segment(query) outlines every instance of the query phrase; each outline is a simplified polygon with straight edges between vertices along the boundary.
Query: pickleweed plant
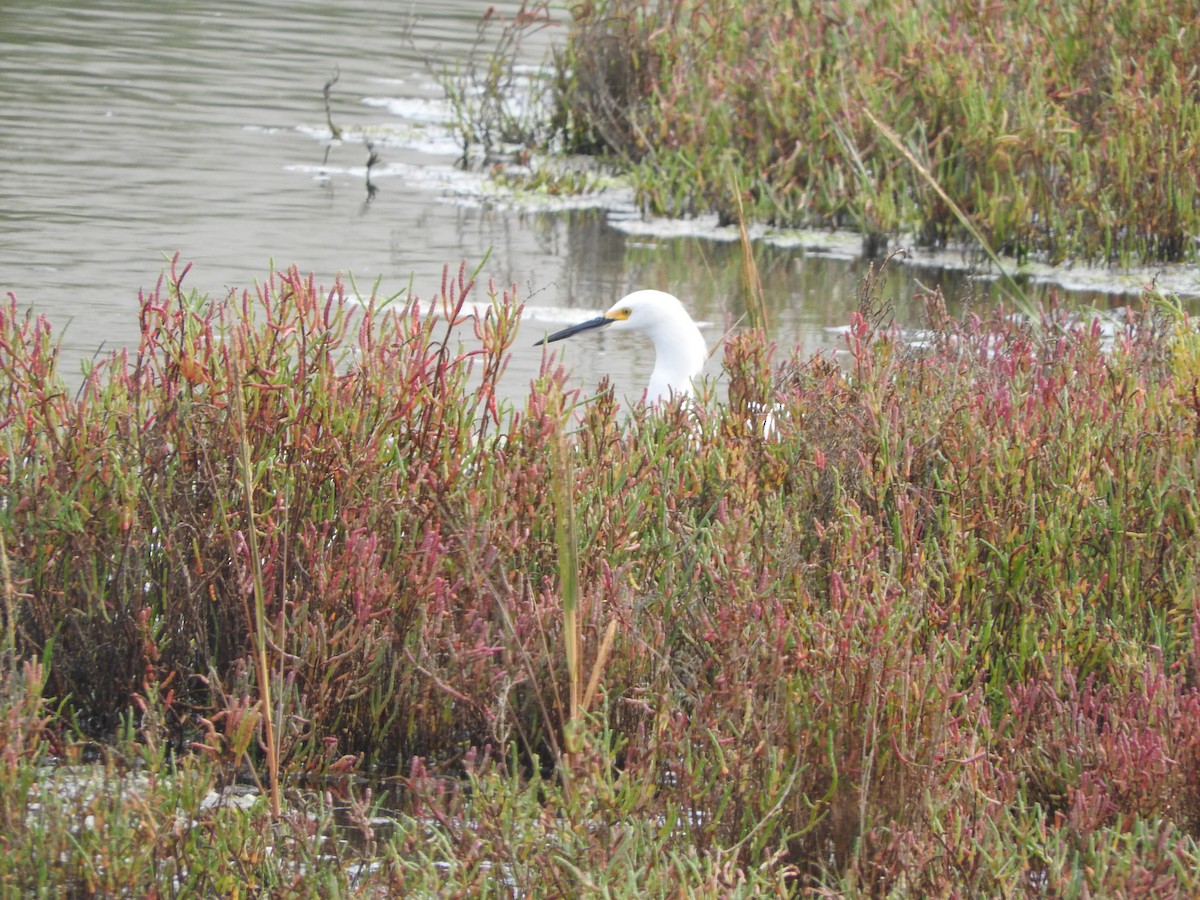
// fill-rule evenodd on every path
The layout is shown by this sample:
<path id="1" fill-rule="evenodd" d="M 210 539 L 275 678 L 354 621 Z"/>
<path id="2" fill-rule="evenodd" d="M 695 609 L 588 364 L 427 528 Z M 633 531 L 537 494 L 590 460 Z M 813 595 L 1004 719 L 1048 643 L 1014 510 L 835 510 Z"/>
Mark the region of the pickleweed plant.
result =
<path id="1" fill-rule="evenodd" d="M 895 238 L 936 246 L 954 243 L 1023 260 L 1037 256 L 1054 264 L 1082 260 L 1106 263 L 1194 260 L 1197 253 L 1200 119 L 1192 62 L 1200 35 L 1197 8 L 1182 0 L 1010 3 L 981 7 L 952 2 L 785 4 L 755 0 L 658 3 L 641 0 L 597 0 L 574 6 L 564 47 L 558 52 L 554 118 L 568 147 L 617 160 L 632 178 L 643 208 L 671 217 L 714 213 L 727 225 L 744 218 L 782 227 L 838 227 L 859 230 L 867 247 L 882 247 Z"/>
<path id="2" fill-rule="evenodd" d="M 724 896 L 762 892 L 938 895 L 1196 893 L 1199 827 L 1200 463 L 1192 323 L 1151 292 L 1116 319 L 1050 305 L 1020 315 L 1007 308 L 952 317 L 934 291 L 919 346 L 893 327 L 876 270 L 868 273 L 841 351 L 808 358 L 770 347 L 756 327 L 724 342 L 724 399 L 622 409 L 607 384 L 590 397 L 572 389 L 550 356 L 521 403 L 503 403 L 497 390 L 521 308 L 513 295 L 449 267 L 429 298 L 359 296 L 289 270 L 215 300 L 190 291 L 178 261 L 140 301 L 140 344 L 95 365 L 76 392 L 61 384 L 50 325 L 10 302 L 0 309 L 0 507 L 9 667 L 0 717 L 0 751 L 13 765 L 2 800 L 5 883 L 144 894 L 176 884 L 219 893 L 240 882 L 286 894 L 304 872 L 336 891 L 522 890 L 536 897 L 577 889 Z M 155 775 L 125 807 L 96 795 L 37 797 L 38 766 L 50 749 L 70 763 L 110 753 L 109 783 L 129 786 L 123 767 Z M 248 775 L 267 783 L 274 751 L 281 785 L 278 813 L 264 797 L 210 811 L 197 797 Z M 327 793 L 338 798 L 361 843 L 338 842 Z M 179 809 L 194 828 L 163 826 L 163 808 Z M 770 434 L 755 423 L 762 408 L 774 411 Z M 267 854 L 267 834 L 288 837 Z"/>

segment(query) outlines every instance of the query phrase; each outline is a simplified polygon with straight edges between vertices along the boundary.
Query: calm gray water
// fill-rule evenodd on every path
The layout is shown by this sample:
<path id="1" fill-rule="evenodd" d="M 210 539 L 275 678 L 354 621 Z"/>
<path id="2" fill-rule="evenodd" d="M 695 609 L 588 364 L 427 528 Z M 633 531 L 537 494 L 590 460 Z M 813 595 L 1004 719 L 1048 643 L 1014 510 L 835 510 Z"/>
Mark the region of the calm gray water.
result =
<path id="1" fill-rule="evenodd" d="M 212 294 L 253 286 L 270 268 L 297 265 L 328 285 L 338 273 L 351 274 L 365 293 L 377 278 L 385 295 L 411 288 L 422 298 L 436 293 L 443 265 L 488 260 L 482 275 L 517 286 L 530 311 L 508 375 L 507 393 L 520 396 L 538 367 L 542 352 L 529 346 L 544 330 L 604 308 L 633 288 L 668 289 L 685 299 L 714 342 L 739 312 L 737 246 L 664 228 L 642 231 L 630 209 L 554 212 L 486 197 L 481 179 L 454 169 L 457 148 L 446 126 L 448 108 L 434 72 L 468 56 L 484 4 L 467 0 L 407 2 L 98 2 L 85 8 L 27 0 L 6 3 L 0 11 L 0 289 L 49 317 L 64 338 L 64 374 L 77 373 L 82 359 L 135 341 L 137 289 L 152 286 L 175 251 L 194 264 L 187 284 Z M 761 248 L 775 339 L 810 351 L 838 345 L 866 264 L 835 251 Z M 653 360 L 650 349 L 627 336 L 603 335 L 558 346 L 580 383 L 591 384 L 610 371 L 620 390 L 639 393 Z M 907 267 L 896 271 L 887 288 L 903 319 L 920 284 L 944 283 L 955 299 L 981 288 L 958 273 Z M 344 139 L 330 140 L 321 89 L 336 69 L 331 111 Z M 368 203 L 365 175 L 368 138 L 381 158 L 372 175 L 377 191 Z M 548 28 L 526 50 L 532 64 L 559 35 Z M 1097 294 L 1087 299 L 1103 305 L 1124 301 Z"/>

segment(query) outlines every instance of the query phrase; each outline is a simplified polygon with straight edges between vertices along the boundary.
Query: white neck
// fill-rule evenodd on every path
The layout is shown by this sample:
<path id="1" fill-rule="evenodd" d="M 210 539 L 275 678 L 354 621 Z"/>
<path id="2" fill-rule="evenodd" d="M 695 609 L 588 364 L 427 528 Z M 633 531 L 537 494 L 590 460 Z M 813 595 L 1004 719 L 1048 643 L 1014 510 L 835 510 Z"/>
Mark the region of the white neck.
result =
<path id="1" fill-rule="evenodd" d="M 656 362 L 647 388 L 646 402 L 651 404 L 666 400 L 671 395 L 690 397 L 694 395 L 693 379 L 700 374 L 707 359 L 708 352 L 706 344 L 698 329 L 689 323 L 690 327 L 683 328 L 681 333 L 673 334 L 671 340 L 656 340 Z"/>

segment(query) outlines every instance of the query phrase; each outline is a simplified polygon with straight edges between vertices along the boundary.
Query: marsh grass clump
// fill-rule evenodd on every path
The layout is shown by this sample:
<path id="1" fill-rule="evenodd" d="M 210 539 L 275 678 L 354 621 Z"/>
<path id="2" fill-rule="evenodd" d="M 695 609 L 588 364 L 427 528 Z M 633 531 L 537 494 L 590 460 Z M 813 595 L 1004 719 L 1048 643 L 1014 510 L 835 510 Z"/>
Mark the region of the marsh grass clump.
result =
<path id="1" fill-rule="evenodd" d="M 463 60 L 450 64 L 440 63 L 434 72 L 448 98 L 463 151 L 460 163 L 466 166 L 474 149 L 482 152 L 484 163 L 493 164 L 517 151 L 546 146 L 556 129 L 554 114 L 545 107 L 551 95 L 545 88 L 552 79 L 549 72 L 522 64 L 523 48 L 532 35 L 554 24 L 550 4 L 545 0 L 524 0 L 507 19 L 494 7 L 489 7 L 478 22 L 475 44 Z"/>
<path id="2" fill-rule="evenodd" d="M 739 221 L 739 203 L 751 219 L 786 227 L 836 226 L 859 229 L 874 244 L 904 232 L 929 245 L 984 240 L 995 250 L 1017 257 L 1109 262 L 1193 260 L 1200 227 L 1197 174 L 1200 170 L 1200 105 L 1194 70 L 1200 24 L 1195 4 L 1170 0 L 979 4 L 944 2 L 781 4 L 758 0 L 670 3 L 639 0 L 605 0 L 574 6 L 570 33 L 558 57 L 557 120 L 570 146 L 624 160 L 647 209 L 674 217 L 716 212 L 727 224 Z"/>
<path id="3" fill-rule="evenodd" d="M 6 565 L 0 719 L 4 883 L 143 894 L 185 884 L 223 893 L 233 880 L 287 893 L 302 873 L 341 893 L 442 888 L 549 896 L 579 889 L 721 896 L 767 892 L 938 895 L 1193 893 L 1200 889 L 1199 499 L 1200 381 L 1194 322 L 1153 293 L 1115 329 L 1050 305 L 1031 319 L 998 312 L 952 319 L 934 294 L 922 348 L 904 343 L 869 279 L 839 358 L 780 358 L 752 331 L 724 347 L 729 403 L 620 411 L 609 390 L 585 402 L 558 370 L 544 370 L 519 408 L 496 399 L 519 308 L 512 297 L 449 271 L 432 300 L 351 301 L 341 284 L 323 290 L 294 270 L 272 274 L 259 288 L 212 300 L 184 290 L 185 268 L 142 297 L 140 345 L 95 367 L 78 393 L 63 387 L 49 326 L 8 302 L 0 316 L 0 526 Z M 89 739 L 118 795 L 62 792 L 39 764 L 51 753 L 81 769 Z M 283 802 L 234 806 L 226 791 L 236 775 L 267 776 L 273 727 Z M 764 403 L 777 410 L 770 440 L 753 419 Z"/>

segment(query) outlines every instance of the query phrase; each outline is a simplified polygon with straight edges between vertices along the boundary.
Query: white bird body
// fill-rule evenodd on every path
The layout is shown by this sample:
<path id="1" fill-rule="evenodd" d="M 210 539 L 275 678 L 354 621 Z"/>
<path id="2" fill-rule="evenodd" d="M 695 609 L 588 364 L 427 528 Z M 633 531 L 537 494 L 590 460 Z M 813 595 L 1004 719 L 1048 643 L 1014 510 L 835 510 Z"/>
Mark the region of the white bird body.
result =
<path id="1" fill-rule="evenodd" d="M 583 331 L 604 327 L 643 333 L 649 337 L 655 349 L 656 360 L 645 395 L 645 402 L 656 405 L 673 397 L 690 397 L 694 395 L 693 379 L 700 374 L 708 355 L 708 348 L 698 327 L 676 297 L 668 293 L 655 290 L 640 290 L 625 296 L 600 317 L 570 327 L 545 337 L 538 345 L 557 341 Z"/>

